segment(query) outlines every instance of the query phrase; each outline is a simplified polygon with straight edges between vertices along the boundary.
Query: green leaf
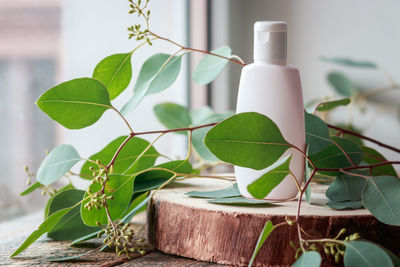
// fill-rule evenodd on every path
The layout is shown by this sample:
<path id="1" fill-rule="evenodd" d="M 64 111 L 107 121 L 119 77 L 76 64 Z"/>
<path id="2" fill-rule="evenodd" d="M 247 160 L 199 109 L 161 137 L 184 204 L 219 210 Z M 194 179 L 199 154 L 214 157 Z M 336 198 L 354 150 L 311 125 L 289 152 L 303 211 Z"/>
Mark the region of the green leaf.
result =
<path id="1" fill-rule="evenodd" d="M 330 72 L 327 77 L 328 81 L 333 88 L 338 94 L 349 97 L 355 94 L 357 90 L 350 80 L 344 74 L 337 72 Z"/>
<path id="2" fill-rule="evenodd" d="M 163 103 L 155 106 L 154 109 L 155 114 L 159 121 L 168 129 L 183 128 L 188 127 L 192 124 L 191 118 L 189 112 L 186 107 L 173 103 Z M 186 132 L 178 132 L 181 133 L 186 134 Z"/>
<path id="3" fill-rule="evenodd" d="M 321 263 L 322 260 L 320 255 L 318 252 L 314 251 L 305 251 L 301 256 L 292 266 L 293 267 L 319 267 Z"/>
<path id="4" fill-rule="evenodd" d="M 134 88 L 134 94 L 132 98 L 124 105 L 121 111 L 124 115 L 134 110 L 139 104 L 146 95 L 148 95 L 160 92 L 170 87 L 177 78 L 180 71 L 182 55 L 172 57 L 167 63 L 167 61 L 172 55 L 159 53 L 152 56 L 146 60 L 142 66 Z"/>
<path id="5" fill-rule="evenodd" d="M 326 205 L 331 208 L 336 210 L 355 209 L 359 209 L 363 208 L 363 205 L 361 200 L 357 200 L 355 201 L 339 201 L 341 202 L 331 201 L 327 202 Z"/>
<path id="6" fill-rule="evenodd" d="M 242 205 L 246 206 L 247 205 L 257 205 L 270 206 L 275 202 L 270 201 L 254 199 L 250 199 L 242 197 L 223 197 L 221 198 L 217 198 L 208 200 L 207 202 L 216 204 L 235 205 Z"/>
<path id="7" fill-rule="evenodd" d="M 337 64 L 346 66 L 351 67 L 370 68 L 375 68 L 379 67 L 374 63 L 369 61 L 356 61 L 348 58 L 334 57 L 321 57 L 321 60 L 324 61 Z"/>
<path id="8" fill-rule="evenodd" d="M 80 129 L 94 124 L 102 115 L 107 109 L 112 108 L 110 101 L 110 97 L 107 90 L 103 84 L 95 79 L 87 78 L 79 78 L 62 83 L 48 90 L 40 96 L 36 103 L 41 110 L 54 120 L 69 129 Z"/>
<path id="9" fill-rule="evenodd" d="M 130 82 L 132 75 L 131 61 L 131 57 L 132 53 L 126 53 L 122 54 L 114 54 L 109 56 L 105 58 L 97 64 L 92 75 L 94 79 L 96 79 L 100 81 L 104 84 L 108 91 L 111 99 L 115 99 L 118 95 L 126 89 Z"/>
<path id="10" fill-rule="evenodd" d="M 329 134 L 329 130 L 325 122 L 318 117 L 309 113 L 305 112 L 305 121 L 306 139 L 306 143 L 309 148 L 309 155 L 312 155 L 322 150 L 328 146 L 332 144 Z"/>
<path id="11" fill-rule="evenodd" d="M 307 160 L 305 160 L 305 182 L 306 184 L 311 177 L 312 179 L 311 174 L 311 170 L 310 168 Z M 305 192 L 307 203 L 312 203 L 312 199 L 311 195 L 312 193 L 310 183 L 305 190 Z M 306 151 L 305 152 L 308 157 L 309 153 L 309 147 L 307 144 L 306 149 Z"/>
<path id="12" fill-rule="evenodd" d="M 98 227 L 90 227 L 85 225 L 82 220 L 80 214 L 80 207 L 76 206 L 63 217 L 52 230 L 48 232 L 48 237 L 57 240 L 72 240 L 77 238 L 80 236 L 85 235 L 99 229 Z M 58 193 L 53 197 L 51 199 L 47 213 L 46 218 L 59 210 L 73 206 L 78 203 L 82 200 L 85 193 L 85 191 L 76 189 L 68 189 Z"/>
<path id="13" fill-rule="evenodd" d="M 323 103 L 319 103 L 316 110 L 319 111 L 329 111 L 339 106 L 346 106 L 351 102 L 350 98 L 346 98 L 342 99 L 336 100 L 324 102 Z"/>
<path id="14" fill-rule="evenodd" d="M 112 220 L 118 219 L 125 212 L 129 205 L 133 192 L 133 185 L 134 181 L 133 177 L 114 174 L 108 175 L 109 179 L 106 184 L 105 193 L 108 196 L 113 196 L 113 199 L 108 199 L 107 202 Z M 83 206 L 90 201 L 87 198 L 81 205 L 81 213 L 82 219 L 85 224 L 89 226 L 97 226 L 97 222 L 103 225 L 107 224 L 108 221 L 105 208 L 103 207 L 99 209 L 94 208 L 90 211 Z M 102 189 L 100 183 L 94 183 L 89 186 L 92 193 L 97 192 Z M 89 195 L 86 193 L 84 197 L 86 198 Z"/>
<path id="15" fill-rule="evenodd" d="M 60 178 L 65 175 L 65 173 L 71 169 L 75 164 L 81 160 L 80 156 L 73 146 L 65 144 L 56 147 L 48 154 L 41 164 L 38 170 L 36 180 L 43 185 L 48 185 L 56 181 Z"/>
<path id="16" fill-rule="evenodd" d="M 152 146 L 138 161 L 137 159 L 140 154 L 147 148 L 150 143 L 142 138 L 134 137 L 129 140 L 121 150 L 116 159 L 114 165 L 114 173 L 121 174 L 123 173 L 129 175 L 153 166 L 159 154 Z M 89 158 L 92 160 L 98 160 L 105 165 L 109 163 L 117 150 L 127 137 L 128 136 L 121 136 L 111 142 L 103 149 Z M 80 173 L 81 177 L 88 179 L 93 179 L 92 171 L 90 171 L 90 167 L 97 171 L 98 166 L 92 162 L 86 161 L 82 167 Z"/>
<path id="17" fill-rule="evenodd" d="M 341 173 L 330 185 L 326 192 L 326 196 L 331 200 L 336 202 L 343 201 L 357 201 L 361 200 L 361 195 L 366 182 L 363 178 L 355 176 L 345 174 Z"/>
<path id="18" fill-rule="evenodd" d="M 193 70 L 192 78 L 194 82 L 200 85 L 204 85 L 214 80 L 220 73 L 225 67 L 228 64 L 229 60 L 219 57 L 211 55 L 206 55 L 197 65 L 194 71 Z M 215 54 L 223 56 L 229 58 L 231 57 L 231 48 L 227 46 L 222 46 L 210 52 Z"/>
<path id="19" fill-rule="evenodd" d="M 165 170 L 150 170 L 138 175 L 135 179 L 135 183 L 134 187 L 135 193 L 148 191 L 154 189 L 158 188 L 160 186 L 174 175 L 173 173 Z M 192 165 L 186 160 L 175 160 L 177 161 L 172 161 L 161 164 L 154 166 L 154 168 L 163 168 L 179 173 L 190 174 L 192 170 Z"/>
<path id="20" fill-rule="evenodd" d="M 362 195 L 362 200 L 365 207 L 380 221 L 386 224 L 400 226 L 400 193 L 400 181 L 397 177 L 387 176 L 379 176 L 377 177 L 368 178 L 364 189 Z"/>
<path id="21" fill-rule="evenodd" d="M 253 112 L 248 112 L 235 115 L 223 121 L 211 129 L 207 134 L 205 138 L 205 143 L 212 153 L 222 160 L 235 165 L 252 168 L 258 170 L 263 169 L 269 166 L 281 157 L 284 152 L 290 147 L 286 140 L 282 136 L 280 130 L 272 120 L 261 114 Z"/>
<path id="22" fill-rule="evenodd" d="M 140 211 L 149 201 L 151 199 L 151 195 L 148 195 L 145 199 L 127 214 L 121 219 L 121 223 L 122 222 L 125 224 L 129 223 L 132 219 L 134 215 Z"/>
<path id="23" fill-rule="evenodd" d="M 388 161 L 383 155 L 374 149 L 365 146 L 361 147 L 361 148 L 364 153 L 363 156 L 362 161 L 368 163 L 368 165 L 370 165 L 382 162 Z M 398 177 L 397 173 L 393 166 L 394 165 L 386 165 L 382 166 L 374 167 L 372 171 L 372 176 L 376 176 L 387 175 L 391 176 Z"/>
<path id="24" fill-rule="evenodd" d="M 19 196 L 24 196 L 32 192 L 38 188 L 42 187 L 40 186 L 42 185 L 38 182 L 36 182 L 34 183 L 25 190 L 19 194 L 21 195 Z"/>
<path id="25" fill-rule="evenodd" d="M 389 267 L 393 266 L 391 259 L 388 255 L 383 249 L 376 245 L 370 242 L 360 241 L 352 241 L 350 242 L 345 242 L 346 247 L 344 257 L 344 265 L 347 267 L 361 267 L 359 266 L 367 267 L 371 267 L 382 266 Z"/>
<path id="26" fill-rule="evenodd" d="M 34 242 L 40 237 L 47 232 L 53 229 L 54 226 L 62 219 L 64 215 L 68 213 L 73 207 L 72 207 L 64 209 L 60 210 L 59 210 L 44 220 L 44 222 L 27 238 L 19 248 L 15 251 L 13 253 L 10 257 L 12 258 L 14 257 L 26 249 Z"/>
<path id="27" fill-rule="evenodd" d="M 187 195 L 191 197 L 202 198 L 217 198 L 236 197 L 241 196 L 241 194 L 238 188 L 237 183 L 235 183 L 227 188 L 219 190 L 209 191 L 191 191 L 186 193 L 185 195 Z"/>
<path id="28" fill-rule="evenodd" d="M 146 199 L 150 192 L 145 192 L 143 193 L 134 193 L 134 195 L 132 197 L 131 202 L 125 214 L 127 214 L 137 207 L 142 201 Z M 138 213 L 139 213 L 146 210 L 146 209 L 145 205 L 141 210 L 138 211 Z"/>
<path id="29" fill-rule="evenodd" d="M 289 167 L 290 162 L 293 155 L 289 155 L 282 159 L 281 159 L 272 165 L 267 169 L 265 174 L 264 174 L 259 178 L 247 186 L 248 192 L 254 197 L 258 199 L 262 199 L 266 197 L 277 185 L 281 183 L 284 178 L 291 173 Z"/>
<path id="30" fill-rule="evenodd" d="M 212 127 L 204 127 L 193 131 L 192 136 L 192 144 L 196 151 L 200 156 L 204 160 L 212 162 L 218 160 L 209 150 L 204 143 L 204 139 L 207 133 Z M 221 121 L 233 115 L 234 114 L 230 112 L 226 112 L 228 113 L 212 114 L 200 120 L 201 115 L 197 114 L 192 115 L 198 117 L 192 117 L 193 125 L 194 126 L 202 125 Z"/>
<path id="31" fill-rule="evenodd" d="M 248 265 L 249 267 L 252 266 L 253 263 L 258 253 L 262 246 L 265 242 L 270 234 L 274 229 L 274 226 L 271 221 L 267 221 L 264 226 L 263 229 L 260 234 L 253 252 L 252 256 Z"/>
<path id="32" fill-rule="evenodd" d="M 70 243 L 70 246 L 74 246 L 85 241 L 96 238 L 99 232 L 103 231 L 104 230 L 99 230 L 88 234 L 84 236 L 82 236 L 74 240 Z"/>
<path id="33" fill-rule="evenodd" d="M 336 143 L 333 143 L 321 151 L 317 153 L 310 156 L 310 158 L 318 168 L 343 168 L 352 166 L 351 162 L 348 159 L 339 147 L 339 146 L 344 150 L 356 166 L 361 162 L 362 154 L 363 154 L 360 148 L 350 140 L 338 138 L 339 137 L 332 137 L 332 140 Z M 335 176 L 339 175 L 340 171 L 320 171 L 319 173 L 330 176 Z"/>
<path id="34" fill-rule="evenodd" d="M 190 115 L 192 122 L 193 125 L 200 125 L 202 122 L 203 121 L 210 117 L 214 114 L 213 110 L 208 106 L 203 106 L 203 107 L 193 110 L 190 113 Z"/>

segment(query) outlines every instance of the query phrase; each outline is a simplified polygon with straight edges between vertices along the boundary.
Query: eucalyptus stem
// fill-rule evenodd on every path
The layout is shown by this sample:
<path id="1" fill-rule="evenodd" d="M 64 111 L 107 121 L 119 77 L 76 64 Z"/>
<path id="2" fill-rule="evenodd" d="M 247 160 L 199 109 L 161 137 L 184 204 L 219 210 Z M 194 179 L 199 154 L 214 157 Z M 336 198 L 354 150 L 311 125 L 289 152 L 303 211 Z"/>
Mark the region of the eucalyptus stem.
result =
<path id="1" fill-rule="evenodd" d="M 163 130 L 150 131 L 142 132 L 137 132 L 136 131 L 135 136 L 140 135 L 152 134 L 163 133 L 177 132 L 184 131 L 193 131 L 202 128 L 214 126 L 218 124 L 220 122 L 213 122 L 215 123 L 211 123 L 197 126 L 191 127 L 179 128 Z"/>

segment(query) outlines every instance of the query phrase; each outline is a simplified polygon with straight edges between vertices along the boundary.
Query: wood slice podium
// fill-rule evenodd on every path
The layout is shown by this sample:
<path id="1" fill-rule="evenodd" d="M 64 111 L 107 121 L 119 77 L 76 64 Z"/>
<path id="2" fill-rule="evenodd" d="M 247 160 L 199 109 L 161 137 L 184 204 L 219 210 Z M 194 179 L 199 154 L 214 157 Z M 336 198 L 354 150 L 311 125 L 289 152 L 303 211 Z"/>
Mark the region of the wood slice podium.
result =
<path id="1" fill-rule="evenodd" d="M 285 221 L 285 216 L 294 220 L 297 210 L 297 201 L 293 201 L 278 203 L 272 206 L 240 206 L 212 204 L 201 198 L 194 198 L 184 195 L 189 191 L 207 191 L 225 188 L 232 184 L 228 181 L 204 178 L 197 178 L 176 183 L 170 188 L 157 192 L 154 196 L 148 209 L 149 239 L 157 249 L 165 253 L 172 254 L 204 261 L 237 266 L 247 266 L 260 233 L 266 221 L 270 219 L 274 225 Z M 313 201 L 312 206 L 303 200 L 300 221 L 303 228 L 315 238 L 335 237 L 341 228 L 347 228 L 347 234 L 358 232 L 363 238 L 376 242 L 398 254 L 400 250 L 400 227 L 389 226 L 379 222 L 365 209 L 337 211 L 324 206 L 326 199 L 324 193 L 326 188 L 318 185 L 313 185 Z M 298 247 L 296 226 L 283 226 L 274 230 L 259 252 L 253 266 L 290 266 L 294 263 L 295 251 L 289 244 L 292 239 Z M 333 259 L 325 257 L 322 252 L 323 260 L 323 266 L 334 266 Z"/>

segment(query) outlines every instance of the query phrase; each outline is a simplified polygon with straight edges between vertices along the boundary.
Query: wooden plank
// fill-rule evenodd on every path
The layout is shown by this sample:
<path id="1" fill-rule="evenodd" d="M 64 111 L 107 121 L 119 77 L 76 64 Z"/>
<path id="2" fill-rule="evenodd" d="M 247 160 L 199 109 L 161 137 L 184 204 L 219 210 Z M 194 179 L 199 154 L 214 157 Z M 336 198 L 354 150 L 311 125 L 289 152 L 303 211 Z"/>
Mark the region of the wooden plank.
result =
<path id="1" fill-rule="evenodd" d="M 176 187 L 157 192 L 153 198 L 148 213 L 150 217 L 149 238 L 156 248 L 166 253 L 192 258 L 205 261 L 244 266 L 248 264 L 259 235 L 266 221 L 271 220 L 273 224 L 284 222 L 287 215 L 293 221 L 297 212 L 297 201 L 284 202 L 273 206 L 233 206 L 212 204 L 200 198 L 190 198 L 184 194 L 192 190 L 210 191 L 228 187 L 231 182 L 201 178 L 186 180 L 184 186 L 178 184 Z M 338 211 L 329 209 L 323 205 L 327 200 L 323 193 L 326 188 L 317 188 L 318 193 L 313 195 L 314 204 L 303 203 L 301 211 L 301 225 L 307 232 L 315 238 L 334 237 L 343 227 L 347 228 L 347 234 L 358 232 L 364 238 L 377 242 L 396 253 L 400 253 L 400 227 L 389 226 L 378 222 L 366 209 Z M 253 266 L 290 266 L 294 262 L 295 250 L 290 247 L 289 243 L 292 239 L 298 245 L 297 228 L 285 225 L 274 230 L 260 251 Z M 326 258 L 323 266 L 333 266 L 333 259 Z"/>

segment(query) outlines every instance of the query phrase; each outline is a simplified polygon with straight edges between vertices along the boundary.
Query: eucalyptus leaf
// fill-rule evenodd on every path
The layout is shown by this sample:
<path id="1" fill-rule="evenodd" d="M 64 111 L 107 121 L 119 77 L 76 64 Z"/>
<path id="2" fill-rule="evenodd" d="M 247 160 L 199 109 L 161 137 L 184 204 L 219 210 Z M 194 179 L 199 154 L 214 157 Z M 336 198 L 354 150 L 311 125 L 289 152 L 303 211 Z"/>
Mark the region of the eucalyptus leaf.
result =
<path id="1" fill-rule="evenodd" d="M 193 125 L 199 125 L 208 118 L 214 114 L 213 110 L 208 106 L 203 106 L 203 107 L 193 110 L 190 113 L 190 115 L 192 122 Z"/>
<path id="2" fill-rule="evenodd" d="M 48 185 L 56 181 L 67 173 L 75 164 L 81 160 L 80 156 L 73 146 L 67 144 L 63 144 L 56 147 L 48 154 L 41 164 L 38 170 L 36 178 L 39 183 L 43 185 Z"/>
<path id="3" fill-rule="evenodd" d="M 48 237 L 57 240 L 73 240 L 79 237 L 93 232 L 99 229 L 98 227 L 90 227 L 85 225 L 82 220 L 80 214 L 80 207 L 76 206 L 63 217 L 56 225 L 52 230 L 48 232 Z M 76 189 L 68 189 L 62 191 L 58 193 L 53 197 L 51 199 L 47 213 L 46 218 L 50 216 L 55 212 L 59 210 L 73 206 L 80 202 L 83 198 L 85 191 Z"/>
<path id="4" fill-rule="evenodd" d="M 10 257 L 13 258 L 26 249 L 34 242 L 44 234 L 52 230 L 57 223 L 62 219 L 64 215 L 68 213 L 73 207 L 68 208 L 59 210 L 51 215 L 43 221 L 43 223 L 28 237 L 18 249 L 14 251 Z"/>
<path id="5" fill-rule="evenodd" d="M 150 192 L 149 190 L 148 192 L 140 193 L 134 193 L 134 195 L 133 195 L 129 206 L 127 210 L 124 215 L 124 216 L 130 212 L 137 207 L 140 203 L 147 198 Z M 138 213 L 142 212 L 146 210 L 146 206 L 145 206 L 136 213 Z"/>
<path id="6" fill-rule="evenodd" d="M 325 205 L 333 209 L 338 210 L 356 209 L 360 209 L 363 208 L 363 205 L 361 200 L 357 200 L 353 201 L 328 201 Z"/>
<path id="7" fill-rule="evenodd" d="M 311 180 L 311 170 L 310 168 L 307 160 L 305 160 L 305 183 L 307 183 L 310 178 Z M 310 183 L 305 190 L 305 194 L 307 202 L 308 203 L 312 204 L 312 193 Z M 306 151 L 305 152 L 308 157 L 309 153 L 309 147 L 307 144 L 306 149 Z"/>
<path id="8" fill-rule="evenodd" d="M 206 146 L 204 142 L 204 139 L 207 133 L 212 127 L 204 127 L 193 131 L 192 136 L 192 144 L 196 151 L 200 156 L 203 159 L 207 161 L 213 162 L 218 160 L 210 151 Z M 206 124 L 217 122 L 221 121 L 233 115 L 234 114 L 230 112 L 225 112 L 227 113 L 212 114 L 200 120 L 200 116 L 196 115 L 193 115 L 198 117 L 197 118 L 193 117 L 192 118 L 194 125 L 191 126 L 196 126 Z"/>
<path id="9" fill-rule="evenodd" d="M 228 64 L 229 60 L 227 59 L 212 55 L 206 55 L 197 65 L 194 71 L 193 70 L 192 78 L 194 82 L 200 85 L 204 85 L 214 80 L 220 73 L 225 67 Z M 223 56 L 227 58 L 231 58 L 231 48 L 227 46 L 222 46 L 210 52 L 215 54 Z"/>
<path id="10" fill-rule="evenodd" d="M 114 163 L 113 172 L 119 174 L 123 173 L 129 175 L 153 166 L 156 160 L 160 154 L 156 150 L 153 146 L 144 153 L 142 157 L 137 160 L 138 156 L 151 144 L 147 141 L 138 137 L 134 137 L 129 140 L 121 150 Z M 89 158 L 94 161 L 99 160 L 101 164 L 106 165 L 110 162 L 117 150 L 128 136 L 121 136 L 112 141 L 100 151 Z M 86 161 L 82 167 L 80 172 L 80 176 L 85 179 L 93 179 L 92 172 L 90 170 L 91 166 L 94 170 L 98 170 L 98 166 L 90 161 Z"/>
<path id="11" fill-rule="evenodd" d="M 362 161 L 370 165 L 382 162 L 388 161 L 383 155 L 374 149 L 365 146 L 361 147 L 361 148 L 364 154 L 363 155 Z M 387 175 L 391 176 L 398 177 L 397 173 L 393 166 L 394 165 L 384 165 L 382 166 L 374 167 L 372 170 L 372 176 L 376 176 Z"/>
<path id="12" fill-rule="evenodd" d="M 352 164 L 340 148 L 344 150 L 355 165 L 358 165 L 361 161 L 363 153 L 359 147 L 351 141 L 349 140 L 336 137 L 331 137 L 333 143 L 325 148 L 321 151 L 317 153 L 310 156 L 310 159 L 313 161 L 317 168 L 343 168 L 352 166 Z M 330 176 L 334 176 L 339 175 L 340 171 L 319 171 L 319 173 Z"/>
<path id="13" fill-rule="evenodd" d="M 184 174 L 190 174 L 192 171 L 192 165 L 186 160 L 175 160 L 177 161 L 172 161 L 157 165 L 152 168 L 163 168 L 167 170 L 150 170 L 142 173 L 136 176 L 134 184 L 134 193 L 145 192 L 154 189 L 158 188 L 160 186 L 164 183 L 174 175 L 172 172 L 166 171 L 170 170 L 177 173 Z"/>
<path id="14" fill-rule="evenodd" d="M 23 196 L 27 195 L 32 192 L 38 188 L 40 188 L 42 185 L 38 182 L 36 182 L 34 183 L 25 190 L 19 194 L 21 195 L 19 196 Z"/>
<path id="15" fill-rule="evenodd" d="M 271 233 L 274 229 L 274 226 L 271 221 L 267 221 L 264 226 L 263 229 L 260 234 L 258 239 L 254 250 L 252 254 L 252 256 L 248 265 L 249 267 L 252 266 L 257 255 L 262 246 L 265 242 Z"/>
<path id="16" fill-rule="evenodd" d="M 98 121 L 99 119 L 106 110 L 112 108 L 108 91 L 102 83 L 94 79 L 88 78 L 79 78 L 62 83 L 48 90 L 40 96 L 36 102 L 37 106 L 51 118 L 65 127 L 69 129 L 80 129 L 91 125 Z"/>
<path id="17" fill-rule="evenodd" d="M 182 55 L 172 57 L 168 54 L 159 53 L 152 56 L 144 62 L 139 73 L 136 83 L 133 90 L 134 94 L 132 98 L 123 106 L 121 113 L 125 115 L 130 112 L 134 110 L 140 103 L 145 96 L 148 95 L 160 92 L 170 87 L 177 78 L 180 71 Z"/>
<path id="18" fill-rule="evenodd" d="M 263 200 L 256 199 L 252 199 L 241 197 L 220 197 L 222 198 L 218 198 L 207 200 L 207 202 L 216 204 L 233 205 L 245 205 L 243 206 L 250 205 L 256 205 L 271 206 L 274 202 Z"/>
<path id="19" fill-rule="evenodd" d="M 96 238 L 98 234 L 102 231 L 105 231 L 103 230 L 100 230 L 93 232 L 86 235 L 80 237 L 74 240 L 70 243 L 70 246 L 74 246 L 88 240 Z"/>
<path id="20" fill-rule="evenodd" d="M 397 177 L 389 176 L 378 176 L 376 177 L 368 178 L 364 189 L 362 193 L 362 201 L 365 207 L 380 221 L 386 224 L 400 226 L 400 193 L 400 181 Z"/>
<path id="21" fill-rule="evenodd" d="M 343 99 L 342 99 L 330 101 L 319 103 L 316 109 L 318 111 L 329 111 L 339 106 L 346 106 L 351 102 L 350 98 L 345 98 Z"/>
<path id="22" fill-rule="evenodd" d="M 321 60 L 324 61 L 341 65 L 351 67 L 370 68 L 375 68 L 379 67 L 375 63 L 368 61 L 356 61 L 349 58 L 337 57 L 321 57 Z"/>
<path id="23" fill-rule="evenodd" d="M 209 130 L 205 138 L 205 143 L 212 153 L 222 160 L 235 165 L 261 170 L 269 166 L 281 157 L 284 152 L 290 147 L 286 140 L 283 137 L 279 129 L 273 121 L 267 117 L 261 114 L 252 112 L 237 114 L 221 122 Z"/>
<path id="24" fill-rule="evenodd" d="M 233 185 L 223 189 L 211 191 L 191 191 L 186 193 L 185 195 L 187 195 L 191 197 L 202 198 L 220 198 L 233 197 L 237 197 L 241 196 L 237 183 L 234 183 Z"/>
<path id="25" fill-rule="evenodd" d="M 329 133 L 329 130 L 325 122 L 318 117 L 309 113 L 305 112 L 305 121 L 306 139 L 306 143 L 308 146 L 309 151 L 308 152 L 310 156 L 322 150 L 328 146 L 332 144 Z"/>
<path id="26" fill-rule="evenodd" d="M 125 224 L 129 223 L 132 219 L 134 215 L 138 213 L 149 201 L 151 199 L 151 195 L 148 195 L 145 199 L 129 212 L 121 219 L 121 223 L 122 222 Z"/>
<path id="27" fill-rule="evenodd" d="M 389 267 L 393 266 L 391 259 L 387 253 L 383 249 L 376 245 L 370 242 L 362 241 L 352 241 L 348 242 L 344 242 L 346 247 L 344 257 L 344 265 L 347 267 L 361 267 L 359 266 L 371 267 L 382 266 Z"/>
<path id="28" fill-rule="evenodd" d="M 92 75 L 94 79 L 96 79 L 100 81 L 104 84 L 108 91 L 110 96 L 110 99 L 114 99 L 121 93 L 126 89 L 130 82 L 132 76 L 131 57 L 132 53 L 126 53 L 122 54 L 114 54 L 109 56 L 105 58 L 97 64 Z"/>
<path id="29" fill-rule="evenodd" d="M 353 84 L 349 79 L 348 77 L 343 74 L 339 72 L 330 72 L 327 77 L 328 81 L 333 88 L 338 94 L 349 97 L 355 94 L 357 90 Z"/>
<path id="30" fill-rule="evenodd" d="M 360 201 L 362 192 L 366 182 L 363 178 L 346 174 L 340 173 L 337 177 L 331 184 L 328 188 L 326 192 L 326 196 L 331 200 L 336 202 L 343 201 Z"/>
<path id="31" fill-rule="evenodd" d="M 363 141 L 360 137 L 353 135 L 347 134 L 343 134 L 343 136 L 342 138 L 350 140 L 356 144 L 360 146 L 363 146 Z M 335 126 L 340 128 L 354 132 L 360 134 L 362 134 L 361 130 L 356 128 L 352 125 L 344 124 L 336 124 Z M 329 132 L 331 136 L 337 136 L 339 132 L 338 130 L 331 128 L 329 128 Z M 340 133 L 339 135 L 341 135 Z"/>
<path id="32" fill-rule="evenodd" d="M 115 174 L 108 175 L 109 180 L 108 180 L 105 188 L 105 192 L 106 196 L 113 196 L 113 199 L 108 199 L 107 203 L 112 221 L 113 220 L 118 219 L 125 212 L 129 205 L 133 192 L 133 187 L 134 181 L 133 177 Z M 87 199 L 81 203 L 81 216 L 84 223 L 89 226 L 97 226 L 97 222 L 103 225 L 107 224 L 108 220 L 105 208 L 101 207 L 100 209 L 94 208 L 90 210 L 84 207 L 89 201 L 89 199 Z M 90 192 L 98 192 L 101 188 L 101 184 L 97 183 L 89 185 Z M 86 193 L 84 197 L 86 198 L 89 195 Z"/>
<path id="33" fill-rule="evenodd" d="M 183 128 L 188 127 L 192 124 L 191 118 L 189 112 L 186 107 L 173 103 L 164 103 L 154 106 L 154 112 L 159 121 L 168 129 Z M 186 132 L 180 132 L 178 133 L 186 134 Z"/>
<path id="34" fill-rule="evenodd" d="M 305 251 L 301 256 L 292 266 L 293 267 L 319 267 L 321 263 L 322 259 L 320 254 L 318 252 L 314 251 Z"/>
<path id="35" fill-rule="evenodd" d="M 289 155 L 270 166 L 262 176 L 253 182 L 248 185 L 247 188 L 248 192 L 254 197 L 258 199 L 262 199 L 266 197 L 275 187 L 281 183 L 286 176 L 290 175 L 290 171 L 289 166 L 292 156 L 293 155 Z"/>

